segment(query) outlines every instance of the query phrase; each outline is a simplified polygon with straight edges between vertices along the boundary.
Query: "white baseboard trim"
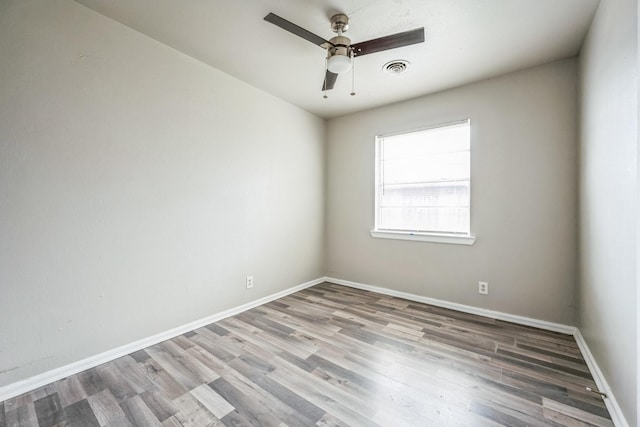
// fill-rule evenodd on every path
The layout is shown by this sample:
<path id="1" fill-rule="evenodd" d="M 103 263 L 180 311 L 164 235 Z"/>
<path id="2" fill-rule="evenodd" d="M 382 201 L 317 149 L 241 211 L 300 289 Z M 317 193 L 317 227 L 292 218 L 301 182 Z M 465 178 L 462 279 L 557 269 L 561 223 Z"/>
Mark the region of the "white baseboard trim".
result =
<path id="1" fill-rule="evenodd" d="M 45 385 L 111 361 L 123 356 L 177 336 L 240 313 L 307 288 L 325 282 L 324 278 L 319 278 L 287 289 L 256 300 L 215 314 L 207 317 L 160 333 L 104 352 L 64 366 L 45 372 L 15 383 L 0 387 L 0 402 L 34 390 Z"/>
<path id="2" fill-rule="evenodd" d="M 581 352 L 598 388 L 600 392 L 604 393 L 608 396 L 604 400 L 606 406 L 612 418 L 613 423 L 617 427 L 629 427 L 630 425 L 627 421 L 616 399 L 596 361 L 579 329 L 576 329 L 574 336 Z"/>
<path id="3" fill-rule="evenodd" d="M 324 281 L 350 287 L 419 302 L 463 312 L 501 320 L 532 327 L 573 335 L 599 390 L 608 396 L 604 401 L 616 427 L 630 427 L 623 414 L 605 378 L 581 333 L 577 327 L 550 322 L 466 305 L 451 302 L 393 290 L 385 288 L 329 277 L 324 277 Z"/>
<path id="4" fill-rule="evenodd" d="M 325 281 L 354 288 L 378 293 L 436 306 L 462 312 L 510 322 L 518 324 L 566 334 L 573 335 L 576 330 L 576 326 L 571 326 L 500 312 L 457 303 L 427 297 L 380 287 L 355 282 L 329 277 L 324 277 Z"/>

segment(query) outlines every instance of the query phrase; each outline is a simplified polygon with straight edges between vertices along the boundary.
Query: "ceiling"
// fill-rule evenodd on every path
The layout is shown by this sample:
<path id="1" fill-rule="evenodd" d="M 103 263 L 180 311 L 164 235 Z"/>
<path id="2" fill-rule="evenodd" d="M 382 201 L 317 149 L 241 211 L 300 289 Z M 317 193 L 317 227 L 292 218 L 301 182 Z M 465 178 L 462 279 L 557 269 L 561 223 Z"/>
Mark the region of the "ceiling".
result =
<path id="1" fill-rule="evenodd" d="M 77 2 L 243 81 L 321 117 L 329 118 L 408 99 L 517 70 L 575 56 L 578 52 L 600 0 L 263 0 L 76 0 Z M 325 71 L 325 53 L 323 49 L 262 19 L 270 11 L 326 39 L 333 37 L 328 19 L 335 13 L 346 13 L 350 18 L 350 27 L 346 35 L 356 43 L 420 27 L 425 27 L 425 43 L 367 55 L 355 60 L 355 96 L 351 96 L 351 74 L 341 75 L 326 100 L 321 90 Z M 412 66 L 402 75 L 390 75 L 382 71 L 383 64 L 396 59 L 408 60 Z"/>

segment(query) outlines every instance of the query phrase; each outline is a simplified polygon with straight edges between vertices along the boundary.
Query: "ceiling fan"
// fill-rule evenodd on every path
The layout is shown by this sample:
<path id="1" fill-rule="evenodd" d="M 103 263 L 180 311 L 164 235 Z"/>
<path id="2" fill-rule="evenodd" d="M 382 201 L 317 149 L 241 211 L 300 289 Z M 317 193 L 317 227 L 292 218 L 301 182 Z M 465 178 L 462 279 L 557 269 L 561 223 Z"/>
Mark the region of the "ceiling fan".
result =
<path id="1" fill-rule="evenodd" d="M 263 19 L 273 24 L 327 50 L 327 65 L 322 90 L 324 91 L 333 89 L 339 74 L 349 71 L 352 66 L 353 58 L 382 51 L 424 42 L 425 40 L 423 27 L 359 43 L 351 44 L 351 40 L 342 34 L 349 29 L 349 17 L 344 14 L 336 14 L 330 18 L 332 31 L 338 34 L 329 40 L 324 39 L 297 25 L 273 13 L 269 13 Z"/>

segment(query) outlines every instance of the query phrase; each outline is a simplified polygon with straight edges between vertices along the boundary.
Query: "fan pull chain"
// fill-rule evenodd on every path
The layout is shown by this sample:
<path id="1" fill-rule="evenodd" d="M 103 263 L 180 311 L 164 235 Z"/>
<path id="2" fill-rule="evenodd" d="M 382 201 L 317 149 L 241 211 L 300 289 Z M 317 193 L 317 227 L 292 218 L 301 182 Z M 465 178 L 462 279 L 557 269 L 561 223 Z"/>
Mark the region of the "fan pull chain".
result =
<path id="1" fill-rule="evenodd" d="M 329 57 L 325 58 L 325 73 L 323 89 L 324 91 L 323 98 L 326 99 L 328 98 L 327 93 L 327 81 L 328 63 L 328 58 Z"/>
<path id="2" fill-rule="evenodd" d="M 352 72 L 352 90 L 350 94 L 351 96 L 355 96 L 356 95 L 355 90 L 355 67 L 354 54 L 353 50 L 351 50 L 351 54 Z"/>

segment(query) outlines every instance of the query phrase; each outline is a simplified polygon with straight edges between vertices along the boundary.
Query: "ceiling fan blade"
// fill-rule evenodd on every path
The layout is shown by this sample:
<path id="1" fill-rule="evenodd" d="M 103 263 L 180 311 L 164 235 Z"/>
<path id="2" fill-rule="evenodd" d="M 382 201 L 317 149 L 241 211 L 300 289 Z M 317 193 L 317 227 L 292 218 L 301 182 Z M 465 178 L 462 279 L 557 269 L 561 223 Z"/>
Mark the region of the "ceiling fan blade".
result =
<path id="1" fill-rule="evenodd" d="M 331 45 L 328 41 L 291 22 L 272 13 L 270 13 L 264 17 L 264 20 L 273 24 L 304 39 L 309 41 L 312 43 L 322 47 L 326 44 Z"/>
<path id="2" fill-rule="evenodd" d="M 361 56 L 382 51 L 401 47 L 424 42 L 425 41 L 424 28 L 420 28 L 383 37 L 367 41 L 354 44 L 352 46 L 355 56 Z"/>
<path id="3" fill-rule="evenodd" d="M 324 83 L 323 81 L 322 91 L 328 90 L 332 90 L 333 89 L 337 79 L 338 75 L 327 70 L 326 73 Z"/>

